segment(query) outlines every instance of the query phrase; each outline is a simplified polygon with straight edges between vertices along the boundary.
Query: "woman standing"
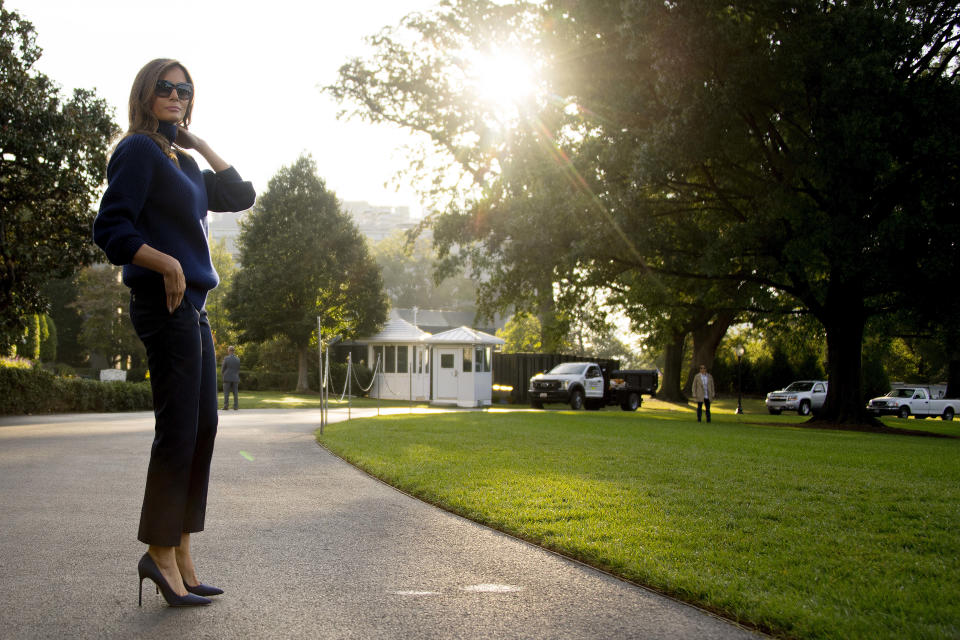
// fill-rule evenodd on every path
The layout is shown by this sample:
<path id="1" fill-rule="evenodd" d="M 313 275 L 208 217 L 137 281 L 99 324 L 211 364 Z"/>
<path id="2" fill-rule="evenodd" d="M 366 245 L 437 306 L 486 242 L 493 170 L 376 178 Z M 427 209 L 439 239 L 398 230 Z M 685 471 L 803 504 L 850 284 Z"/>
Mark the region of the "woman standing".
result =
<path id="1" fill-rule="evenodd" d="M 93 229 L 94 238 L 112 264 L 123 265 L 123 281 L 131 290 L 130 314 L 133 325 L 147 352 L 156 422 L 139 528 L 138 539 L 150 546 L 138 564 L 142 604 L 142 579 L 154 581 L 170 606 L 209 605 L 208 596 L 220 594 L 222 590 L 199 583 L 190 550 L 190 534 L 203 530 L 210 465 L 217 426 L 217 363 L 205 306 L 206 295 L 220 281 L 211 261 L 207 237 L 207 211 L 243 211 L 254 204 L 254 189 L 204 141 L 187 130 L 193 106 L 193 84 L 188 70 L 176 60 L 155 59 L 142 68 L 134 81 L 129 98 L 129 128 L 112 155 L 108 167 L 108 184 Z M 202 171 L 185 149 L 195 150 L 214 171 Z"/>

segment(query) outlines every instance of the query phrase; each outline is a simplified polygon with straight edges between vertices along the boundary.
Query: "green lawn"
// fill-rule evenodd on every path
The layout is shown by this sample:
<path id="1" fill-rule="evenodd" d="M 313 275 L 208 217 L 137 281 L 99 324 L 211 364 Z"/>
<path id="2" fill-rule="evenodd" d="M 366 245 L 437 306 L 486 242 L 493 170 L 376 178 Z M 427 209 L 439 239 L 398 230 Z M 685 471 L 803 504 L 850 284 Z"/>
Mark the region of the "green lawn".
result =
<path id="1" fill-rule="evenodd" d="M 751 401 L 747 415 L 734 416 L 735 400 L 718 406 L 712 425 L 695 423 L 692 408 L 647 401 L 639 413 L 546 411 L 486 412 L 391 416 L 329 425 L 320 443 L 391 484 L 458 513 L 752 625 L 785 636 L 803 638 L 958 638 L 960 629 L 960 440 L 820 430 L 790 426 L 802 418 L 761 414 L 762 403 Z M 887 424 L 957 432 L 957 422 L 893 420 Z"/>

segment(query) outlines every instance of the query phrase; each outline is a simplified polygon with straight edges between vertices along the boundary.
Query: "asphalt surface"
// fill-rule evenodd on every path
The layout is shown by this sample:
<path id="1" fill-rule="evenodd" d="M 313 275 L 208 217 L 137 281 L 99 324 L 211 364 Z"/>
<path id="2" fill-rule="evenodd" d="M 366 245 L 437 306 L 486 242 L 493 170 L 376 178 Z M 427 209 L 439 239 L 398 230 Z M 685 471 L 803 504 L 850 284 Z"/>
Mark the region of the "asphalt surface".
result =
<path id="1" fill-rule="evenodd" d="M 663 638 L 732 639 L 761 637 L 699 610 L 676 602 L 415 500 L 365 475 L 317 445 L 312 434 L 319 425 L 318 412 L 306 410 L 248 410 L 222 413 L 212 472 L 206 531 L 193 535 L 192 546 L 201 579 L 227 591 L 206 608 L 170 608 L 145 580 L 142 608 L 137 606 L 137 560 L 146 548 L 135 539 L 153 425 L 151 413 L 97 414 L 0 418 L 0 638 L 489 638 Z M 346 417 L 331 411 L 332 420 Z"/>

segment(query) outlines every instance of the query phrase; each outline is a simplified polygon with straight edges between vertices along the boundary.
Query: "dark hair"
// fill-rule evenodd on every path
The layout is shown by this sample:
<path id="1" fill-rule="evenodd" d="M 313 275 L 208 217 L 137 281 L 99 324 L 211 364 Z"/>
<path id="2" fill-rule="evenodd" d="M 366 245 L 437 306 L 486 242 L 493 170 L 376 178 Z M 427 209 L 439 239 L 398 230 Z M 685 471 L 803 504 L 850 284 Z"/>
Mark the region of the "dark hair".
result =
<path id="1" fill-rule="evenodd" d="M 153 112 L 156 84 L 171 68 L 178 67 L 182 70 L 188 82 L 192 83 L 192 78 L 186 67 L 176 60 L 161 58 L 148 62 L 138 73 L 132 85 L 128 105 L 129 126 L 123 138 L 142 133 L 153 139 L 165 154 L 169 155 L 179 167 L 171 143 L 158 132 L 159 122 Z M 187 127 L 190 122 L 194 98 L 190 98 L 180 124 Z"/>

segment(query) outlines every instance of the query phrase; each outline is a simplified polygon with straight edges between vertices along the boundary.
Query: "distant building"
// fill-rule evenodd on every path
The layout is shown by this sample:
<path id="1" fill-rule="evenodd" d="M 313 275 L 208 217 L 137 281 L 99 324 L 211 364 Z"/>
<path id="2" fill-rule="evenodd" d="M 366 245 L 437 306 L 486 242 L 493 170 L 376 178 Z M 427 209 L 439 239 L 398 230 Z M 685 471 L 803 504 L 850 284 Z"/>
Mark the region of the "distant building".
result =
<path id="1" fill-rule="evenodd" d="M 497 330 L 504 328 L 507 319 L 497 314 L 492 321 L 480 321 L 475 311 L 456 311 L 417 309 L 392 309 L 391 315 L 399 318 L 430 334 L 439 334 L 463 326 L 474 327 L 478 330 L 495 336 Z"/>
<path id="2" fill-rule="evenodd" d="M 407 231 L 414 228 L 418 222 L 410 216 L 410 208 L 405 206 L 398 207 L 382 206 L 376 206 L 364 201 L 346 201 L 341 203 L 345 212 L 350 214 L 361 233 L 374 243 L 384 239 L 399 231 Z"/>
<path id="3" fill-rule="evenodd" d="M 342 202 L 343 210 L 350 215 L 362 234 L 372 242 L 377 242 L 399 231 L 407 231 L 414 228 L 418 222 L 411 217 L 409 207 L 374 206 L 364 201 Z M 235 261 L 239 261 L 239 250 L 236 243 L 240 233 L 240 222 L 249 211 L 235 213 L 224 213 L 212 212 L 208 213 L 208 236 L 210 240 L 225 240 L 228 251 Z"/>
<path id="4" fill-rule="evenodd" d="M 228 251 L 235 261 L 239 262 L 239 250 L 236 243 L 240 233 L 240 222 L 247 213 L 247 211 L 235 213 L 229 212 L 222 213 L 220 212 L 208 212 L 208 238 L 211 242 L 214 240 L 224 240 Z"/>

